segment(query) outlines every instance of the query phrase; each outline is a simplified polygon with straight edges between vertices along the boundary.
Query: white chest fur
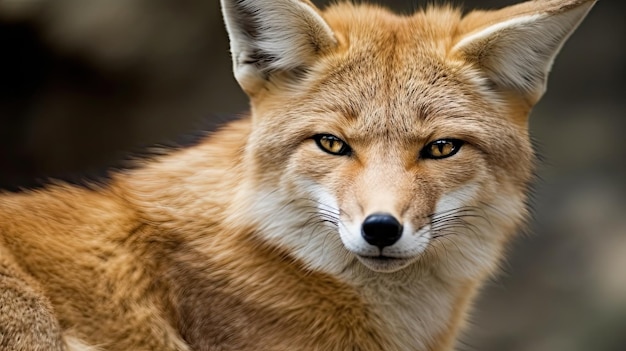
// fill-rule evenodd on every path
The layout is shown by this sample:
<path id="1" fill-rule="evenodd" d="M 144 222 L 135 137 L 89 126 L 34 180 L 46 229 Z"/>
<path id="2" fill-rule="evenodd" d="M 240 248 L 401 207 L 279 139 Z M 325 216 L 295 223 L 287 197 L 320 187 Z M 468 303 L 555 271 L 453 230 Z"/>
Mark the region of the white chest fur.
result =
<path id="1" fill-rule="evenodd" d="M 425 274 L 416 275 L 405 272 L 385 276 L 373 275 L 369 278 L 359 279 L 359 289 L 367 302 L 372 308 L 377 319 L 376 324 L 384 331 L 383 336 L 387 339 L 387 343 L 394 346 L 394 350 L 402 351 L 413 350 L 428 350 L 434 339 L 446 332 L 450 320 L 455 310 L 455 304 L 458 300 L 455 294 L 461 291 Z"/>

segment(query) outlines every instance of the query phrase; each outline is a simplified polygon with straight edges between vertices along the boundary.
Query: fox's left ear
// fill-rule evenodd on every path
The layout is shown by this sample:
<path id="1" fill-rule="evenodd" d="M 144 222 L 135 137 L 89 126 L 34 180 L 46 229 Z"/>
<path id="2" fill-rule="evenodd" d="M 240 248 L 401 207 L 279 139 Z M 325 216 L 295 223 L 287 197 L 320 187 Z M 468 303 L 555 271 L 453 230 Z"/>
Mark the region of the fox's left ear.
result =
<path id="1" fill-rule="evenodd" d="M 222 9 L 229 36 L 235 77 L 245 92 L 251 96 L 263 88 L 270 79 L 289 79 L 311 66 L 320 55 L 336 45 L 334 33 L 311 2 L 307 0 L 221 0 Z"/>
<path id="2" fill-rule="evenodd" d="M 534 0 L 489 12 L 471 12 L 462 20 L 460 28 L 461 35 L 452 50 L 452 55 L 458 55 L 464 60 L 478 66 L 498 89 L 520 93 L 528 101 L 533 104 L 538 101 L 546 89 L 547 77 L 555 57 L 564 43 L 589 11 L 597 0 Z"/>

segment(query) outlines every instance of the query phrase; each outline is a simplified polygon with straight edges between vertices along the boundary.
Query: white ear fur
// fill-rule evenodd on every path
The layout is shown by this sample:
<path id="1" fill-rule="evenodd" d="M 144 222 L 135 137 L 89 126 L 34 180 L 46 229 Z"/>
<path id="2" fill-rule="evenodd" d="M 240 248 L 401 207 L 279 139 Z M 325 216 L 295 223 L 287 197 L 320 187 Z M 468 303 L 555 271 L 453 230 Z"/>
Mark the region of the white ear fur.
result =
<path id="1" fill-rule="evenodd" d="M 586 15 L 594 4 L 596 0 L 571 0 L 565 1 L 546 0 L 530 2 L 524 5 L 538 6 L 538 10 L 512 17 L 470 33 L 457 42 L 451 51 L 462 53 L 466 60 L 473 61 L 487 74 L 488 78 L 500 88 L 507 90 L 514 90 L 521 93 L 533 103 L 539 100 L 545 91 L 547 83 L 547 77 L 556 56 L 564 43 Z M 550 6 L 549 10 L 541 11 L 542 6 Z M 563 3 L 560 9 L 554 6 Z"/>
<path id="2" fill-rule="evenodd" d="M 253 94 L 265 83 L 273 72 L 287 72 L 300 69 L 306 69 L 320 52 L 334 46 L 336 42 L 333 31 L 308 1 L 296 0 L 221 0 L 222 9 L 229 36 L 235 77 L 243 89 L 249 94 Z"/>

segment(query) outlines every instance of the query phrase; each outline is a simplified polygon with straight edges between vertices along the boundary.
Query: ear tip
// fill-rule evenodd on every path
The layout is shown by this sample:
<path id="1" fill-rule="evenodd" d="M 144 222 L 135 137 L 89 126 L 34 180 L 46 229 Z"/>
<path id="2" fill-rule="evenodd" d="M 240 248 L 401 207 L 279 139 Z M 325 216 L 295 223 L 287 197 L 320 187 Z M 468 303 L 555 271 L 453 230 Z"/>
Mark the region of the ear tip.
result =
<path id="1" fill-rule="evenodd" d="M 579 8 L 584 9 L 589 9 L 593 7 L 598 1 L 598 0 L 573 0 L 568 1 L 565 1 L 561 6 L 562 11 L 558 11 L 560 12 L 564 12 L 575 9 Z"/>

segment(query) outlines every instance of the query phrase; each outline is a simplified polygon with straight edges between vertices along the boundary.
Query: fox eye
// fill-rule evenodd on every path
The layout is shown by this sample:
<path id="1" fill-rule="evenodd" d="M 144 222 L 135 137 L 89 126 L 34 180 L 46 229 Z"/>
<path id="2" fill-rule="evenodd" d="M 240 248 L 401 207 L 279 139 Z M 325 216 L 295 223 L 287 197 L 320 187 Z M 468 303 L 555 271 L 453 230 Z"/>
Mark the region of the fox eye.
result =
<path id="1" fill-rule="evenodd" d="M 428 144 L 422 149 L 421 153 L 421 157 L 427 159 L 441 159 L 446 158 L 452 156 L 458 152 L 464 142 L 460 140 L 456 139 L 440 139 L 432 142 Z"/>
<path id="2" fill-rule="evenodd" d="M 330 154 L 335 155 L 350 155 L 351 149 L 347 143 L 335 136 L 330 134 L 320 134 L 313 136 L 313 138 L 320 149 Z"/>

